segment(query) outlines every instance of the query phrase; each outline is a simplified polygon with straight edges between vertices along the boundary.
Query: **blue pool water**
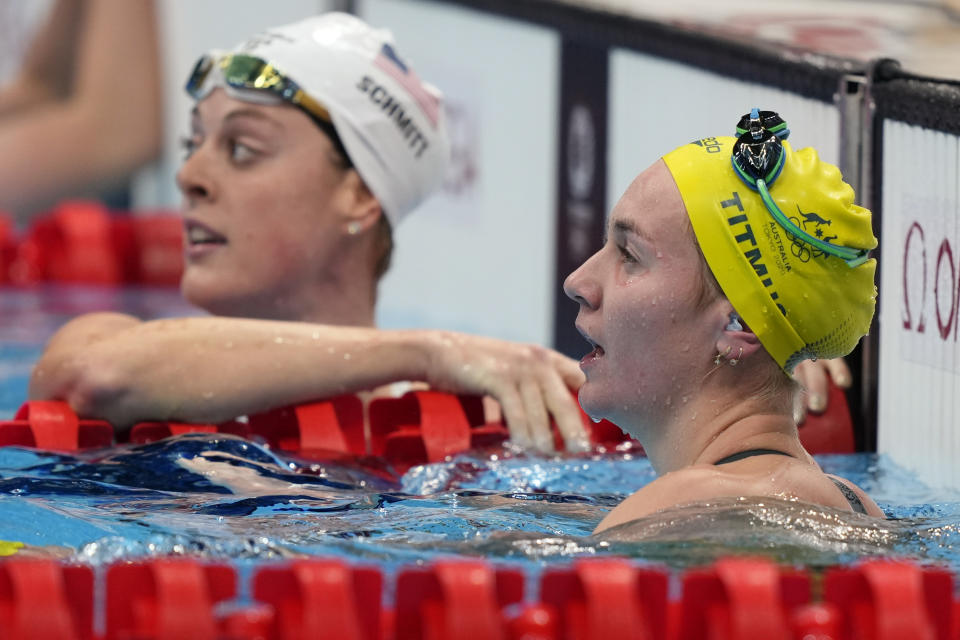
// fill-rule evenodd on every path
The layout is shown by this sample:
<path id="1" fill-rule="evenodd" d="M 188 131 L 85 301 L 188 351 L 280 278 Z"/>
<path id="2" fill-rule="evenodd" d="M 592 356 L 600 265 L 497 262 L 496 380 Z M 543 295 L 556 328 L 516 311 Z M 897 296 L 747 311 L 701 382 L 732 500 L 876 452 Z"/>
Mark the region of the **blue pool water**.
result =
<path id="1" fill-rule="evenodd" d="M 195 435 L 139 446 L 127 446 L 69 456 L 14 448 L 0 448 L 0 539 L 20 541 L 96 565 L 133 557 L 183 553 L 252 564 L 301 554 L 326 555 L 373 562 L 388 568 L 452 553 L 508 560 L 534 570 L 578 556 L 614 553 L 684 568 L 730 552 L 762 552 L 783 561 L 817 567 L 868 555 L 901 555 L 938 562 L 960 572 L 960 495 L 924 486 L 888 458 L 866 454 L 818 457 L 825 470 L 851 479 L 869 492 L 892 518 L 886 522 L 799 503 L 755 499 L 722 501 L 709 506 L 693 505 L 640 520 L 593 538 L 589 532 L 618 501 L 655 477 L 647 461 L 628 452 L 541 457 L 511 451 L 477 452 L 391 476 L 375 460 L 349 465 L 319 465 L 285 457 L 253 443 L 227 436 Z M 126 310 L 146 318 L 185 312 L 175 291 L 119 292 L 73 289 L 0 292 L 0 419 L 9 418 L 25 397 L 27 376 L 47 337 L 70 316 L 94 309 Z"/>

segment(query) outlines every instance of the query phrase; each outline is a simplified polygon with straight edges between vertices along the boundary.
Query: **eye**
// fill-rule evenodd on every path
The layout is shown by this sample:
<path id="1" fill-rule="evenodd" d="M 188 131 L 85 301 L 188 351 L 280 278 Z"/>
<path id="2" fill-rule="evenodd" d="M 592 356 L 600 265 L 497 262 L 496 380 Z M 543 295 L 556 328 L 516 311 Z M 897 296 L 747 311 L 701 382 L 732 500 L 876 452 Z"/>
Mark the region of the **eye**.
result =
<path id="1" fill-rule="evenodd" d="M 199 145 L 198 140 L 193 136 L 181 136 L 179 142 L 183 155 L 183 160 L 185 161 L 191 157 Z"/>
<path id="2" fill-rule="evenodd" d="M 638 262 L 635 256 L 623 245 L 616 245 L 621 257 L 621 261 L 625 263 L 634 263 Z"/>
<path id="3" fill-rule="evenodd" d="M 234 139 L 229 141 L 229 153 L 232 161 L 241 164 L 247 163 L 255 159 L 259 153 L 247 145 Z"/>

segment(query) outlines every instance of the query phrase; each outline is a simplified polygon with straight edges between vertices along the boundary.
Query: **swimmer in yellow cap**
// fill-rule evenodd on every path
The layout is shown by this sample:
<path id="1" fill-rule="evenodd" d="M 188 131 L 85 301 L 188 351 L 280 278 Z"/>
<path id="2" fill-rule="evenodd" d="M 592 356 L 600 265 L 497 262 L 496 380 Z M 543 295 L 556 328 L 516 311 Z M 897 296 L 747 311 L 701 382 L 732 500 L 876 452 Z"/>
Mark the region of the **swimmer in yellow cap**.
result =
<path id="1" fill-rule="evenodd" d="M 814 149 L 793 150 L 785 138 L 790 131 L 776 113 L 755 110 L 741 118 L 736 137 L 703 138 L 667 154 L 635 179 L 611 213 L 605 246 L 566 279 L 565 290 L 580 306 L 576 327 L 595 348 L 580 362 L 587 380 L 578 393 L 582 407 L 593 417 L 610 419 L 641 442 L 660 477 L 625 500 L 600 523 L 597 532 L 674 505 L 726 497 L 765 496 L 793 499 L 883 517 L 883 513 L 862 490 L 845 480 L 824 474 L 800 443 L 792 408 L 797 385 L 789 375 L 800 361 L 847 355 L 867 331 L 875 308 L 874 263 L 868 252 L 876 246 L 869 211 L 853 204 L 854 193 L 835 167 L 820 161 Z"/>

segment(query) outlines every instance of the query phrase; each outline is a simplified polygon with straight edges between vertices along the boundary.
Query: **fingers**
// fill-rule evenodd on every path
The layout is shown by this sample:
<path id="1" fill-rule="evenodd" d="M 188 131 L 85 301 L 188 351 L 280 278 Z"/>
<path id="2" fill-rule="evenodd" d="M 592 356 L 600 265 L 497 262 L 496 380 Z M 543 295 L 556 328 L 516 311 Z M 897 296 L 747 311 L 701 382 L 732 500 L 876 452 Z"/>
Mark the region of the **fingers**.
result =
<path id="1" fill-rule="evenodd" d="M 828 379 L 827 370 L 824 361 L 805 361 L 797 365 L 794 375 L 803 387 L 806 398 L 805 406 L 810 412 L 819 413 L 826 409 L 828 393 Z"/>
<path id="2" fill-rule="evenodd" d="M 825 360 L 824 363 L 829 373 L 831 380 L 838 386 L 842 388 L 849 388 L 852 382 L 852 374 L 844 358 L 835 358 L 837 359 Z"/>
<path id="3" fill-rule="evenodd" d="M 504 421 L 509 430 L 511 442 L 522 448 L 530 448 L 535 444 L 531 436 L 526 416 L 524 403 L 518 390 L 510 384 L 501 390 L 493 390 L 492 394 L 497 398 L 500 404 Z"/>
<path id="4" fill-rule="evenodd" d="M 527 419 L 528 434 L 535 448 L 543 452 L 554 452 L 553 437 L 551 430 L 549 418 L 540 383 L 536 380 L 522 380 L 520 386 L 521 396 L 523 401 Z"/>
<path id="5" fill-rule="evenodd" d="M 551 378 L 547 383 L 545 389 L 548 409 L 552 415 L 563 438 L 567 450 L 571 452 L 581 452 L 590 450 L 591 443 L 582 419 L 580 409 L 568 386 L 558 378 Z"/>
<path id="6" fill-rule="evenodd" d="M 579 386 L 582 382 L 582 374 L 574 361 L 549 350 L 550 357 L 542 358 L 543 352 L 531 354 L 535 365 L 515 369 L 522 372 L 514 382 L 505 384 L 511 389 L 497 394 L 501 401 L 503 414 L 515 444 L 522 447 L 531 447 L 543 452 L 554 452 L 554 437 L 550 427 L 552 417 L 569 451 L 576 452 L 589 450 L 590 442 L 576 401 L 571 394 L 570 383 Z"/>
<path id="7" fill-rule="evenodd" d="M 568 390 L 578 390 L 585 380 L 585 376 L 579 366 L 578 362 L 568 357 L 553 351 L 554 357 L 554 367 L 561 378 L 563 383 Z"/>

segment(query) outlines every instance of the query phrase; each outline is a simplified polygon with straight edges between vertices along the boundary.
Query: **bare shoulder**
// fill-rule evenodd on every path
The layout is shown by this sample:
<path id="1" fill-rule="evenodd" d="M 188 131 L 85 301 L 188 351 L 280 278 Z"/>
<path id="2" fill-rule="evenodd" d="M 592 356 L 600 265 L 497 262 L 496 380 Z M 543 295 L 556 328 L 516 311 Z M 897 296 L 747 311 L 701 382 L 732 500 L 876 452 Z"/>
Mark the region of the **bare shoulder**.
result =
<path id="1" fill-rule="evenodd" d="M 745 460 L 740 465 L 721 468 L 706 465 L 689 467 L 665 474 L 630 496 L 619 505 L 600 523 L 594 533 L 672 507 L 715 499 L 746 496 L 768 496 L 786 499 L 794 499 L 842 510 L 853 510 L 844 493 L 837 487 L 838 482 L 849 488 L 862 502 L 867 515 L 884 518 L 885 514 L 865 492 L 854 484 L 836 476 L 826 476 L 817 466 L 797 461 L 777 460 L 775 465 L 771 460 Z"/>
<path id="2" fill-rule="evenodd" d="M 688 503 L 709 500 L 714 498 L 744 495 L 744 482 L 734 475 L 706 465 L 689 467 L 665 474 L 642 488 L 627 498 L 605 517 L 594 531 L 596 533 L 613 526 L 649 515 L 658 511 Z"/>

